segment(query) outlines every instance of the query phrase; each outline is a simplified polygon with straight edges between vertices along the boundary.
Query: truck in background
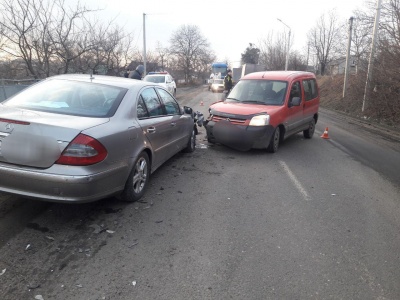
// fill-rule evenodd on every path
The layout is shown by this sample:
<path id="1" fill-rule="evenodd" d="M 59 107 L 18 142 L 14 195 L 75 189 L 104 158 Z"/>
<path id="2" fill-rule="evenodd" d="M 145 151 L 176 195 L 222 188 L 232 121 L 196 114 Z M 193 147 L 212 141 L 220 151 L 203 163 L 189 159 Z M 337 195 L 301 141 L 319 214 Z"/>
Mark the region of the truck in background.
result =
<path id="1" fill-rule="evenodd" d="M 264 65 L 252 64 L 243 64 L 242 66 L 238 67 L 231 68 L 232 72 L 232 77 L 233 85 L 234 85 L 244 76 L 250 73 L 262 71 L 266 71 L 266 67 Z M 212 85 L 214 81 L 214 79 L 224 79 L 227 73 L 228 68 L 228 64 L 220 62 L 217 62 L 212 64 L 212 75 L 211 73 L 210 78 L 208 81 L 208 90 L 211 90 Z"/>
<path id="2" fill-rule="evenodd" d="M 254 64 L 245 64 L 240 67 L 232 68 L 232 79 L 234 86 L 240 79 L 240 78 L 250 73 L 264 71 L 266 71 L 266 67 L 262 65 Z"/>
<path id="3" fill-rule="evenodd" d="M 226 76 L 228 67 L 228 64 L 226 63 L 220 62 L 216 62 L 212 64 L 212 74 L 214 74 L 214 79 L 216 75 L 219 79 L 223 79 Z"/>
<path id="4" fill-rule="evenodd" d="M 227 63 L 219 62 L 214 62 L 211 66 L 211 72 L 210 77 L 208 80 L 208 90 L 211 90 L 211 87 L 214 81 L 214 79 L 224 79 L 227 73 L 228 65 Z"/>

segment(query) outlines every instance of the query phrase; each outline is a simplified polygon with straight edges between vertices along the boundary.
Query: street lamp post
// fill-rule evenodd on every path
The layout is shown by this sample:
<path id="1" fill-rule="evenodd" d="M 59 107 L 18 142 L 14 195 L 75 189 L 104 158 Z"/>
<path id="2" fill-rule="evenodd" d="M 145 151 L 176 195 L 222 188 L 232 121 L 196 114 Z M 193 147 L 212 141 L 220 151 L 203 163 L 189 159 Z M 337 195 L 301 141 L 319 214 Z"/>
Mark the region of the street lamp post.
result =
<path id="1" fill-rule="evenodd" d="M 144 12 L 143 15 L 143 61 L 144 67 L 143 76 L 147 75 L 146 74 L 146 41 L 145 24 L 145 18 L 146 14 Z"/>
<path id="2" fill-rule="evenodd" d="M 286 54 L 285 70 L 286 72 L 288 68 L 289 52 L 290 44 L 291 28 L 280 19 L 278 19 L 280 18 L 276 19 L 286 26 L 289 30 L 288 38 L 288 42 Z"/>

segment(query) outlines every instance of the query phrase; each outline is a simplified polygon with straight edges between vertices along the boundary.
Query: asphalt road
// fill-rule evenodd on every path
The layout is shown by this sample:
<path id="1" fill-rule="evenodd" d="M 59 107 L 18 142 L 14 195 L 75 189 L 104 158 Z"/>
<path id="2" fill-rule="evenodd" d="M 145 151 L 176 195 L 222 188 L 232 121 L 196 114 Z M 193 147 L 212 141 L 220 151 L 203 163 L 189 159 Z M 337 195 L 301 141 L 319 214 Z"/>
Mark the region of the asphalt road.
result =
<path id="1" fill-rule="evenodd" d="M 395 135 L 331 112 L 322 110 L 314 138 L 308 141 L 299 134 L 286 140 L 274 155 L 261 150 L 239 152 L 220 145 L 207 145 L 204 128 L 200 128 L 197 149 L 193 154 L 178 154 L 153 174 L 150 186 L 143 201 L 131 204 L 122 203 L 110 198 L 94 203 L 78 205 L 52 204 L 3 195 L 0 201 L 0 299 L 34 299 L 40 295 L 45 299 L 400 299 L 400 187 L 398 173 L 400 160 L 399 141 Z M 178 101 L 206 114 L 208 105 L 222 96 L 203 89 L 178 89 Z M 329 140 L 320 138 L 325 128 L 329 127 Z"/>

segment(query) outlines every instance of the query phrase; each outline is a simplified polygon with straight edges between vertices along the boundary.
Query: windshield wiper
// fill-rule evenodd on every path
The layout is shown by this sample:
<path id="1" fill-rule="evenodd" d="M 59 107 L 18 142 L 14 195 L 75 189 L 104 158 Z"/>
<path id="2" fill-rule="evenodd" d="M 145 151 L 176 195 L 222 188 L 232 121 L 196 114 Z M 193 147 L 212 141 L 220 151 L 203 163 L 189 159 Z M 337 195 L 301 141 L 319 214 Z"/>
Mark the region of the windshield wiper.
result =
<path id="1" fill-rule="evenodd" d="M 247 101 L 242 101 L 242 103 L 254 103 L 266 105 L 267 104 L 263 101 L 249 100 L 245 100 Z"/>
<path id="2" fill-rule="evenodd" d="M 226 98 L 226 100 L 230 100 L 239 101 L 237 102 L 241 101 L 235 98 L 228 98 L 230 97 Z"/>

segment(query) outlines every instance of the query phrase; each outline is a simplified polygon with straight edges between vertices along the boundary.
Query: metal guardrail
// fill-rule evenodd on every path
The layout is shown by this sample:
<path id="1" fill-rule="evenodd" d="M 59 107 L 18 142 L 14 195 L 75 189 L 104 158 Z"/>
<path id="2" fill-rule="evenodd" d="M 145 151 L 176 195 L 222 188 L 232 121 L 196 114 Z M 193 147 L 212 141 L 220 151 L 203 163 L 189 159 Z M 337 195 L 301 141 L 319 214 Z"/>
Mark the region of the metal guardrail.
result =
<path id="1" fill-rule="evenodd" d="M 38 82 L 40 80 L 38 79 L 25 79 L 21 80 L 7 79 L 0 79 L 0 102 L 1 102 L 24 89 L 34 83 Z"/>

